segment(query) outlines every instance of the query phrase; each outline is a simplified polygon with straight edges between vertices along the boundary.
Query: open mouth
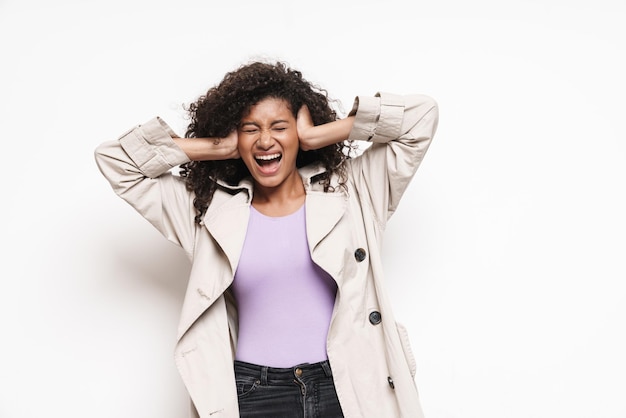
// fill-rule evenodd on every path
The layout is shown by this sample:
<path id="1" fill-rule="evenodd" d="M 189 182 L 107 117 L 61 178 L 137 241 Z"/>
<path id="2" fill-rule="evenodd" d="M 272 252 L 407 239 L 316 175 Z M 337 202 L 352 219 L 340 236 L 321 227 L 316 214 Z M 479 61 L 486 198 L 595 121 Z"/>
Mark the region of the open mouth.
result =
<path id="1" fill-rule="evenodd" d="M 276 153 L 272 154 L 255 156 L 255 160 L 257 164 L 263 172 L 271 172 L 278 168 L 279 163 L 282 158 L 282 153 Z"/>
<path id="2" fill-rule="evenodd" d="M 256 156 L 255 159 L 257 163 L 261 166 L 270 165 L 273 163 L 279 162 L 282 158 L 282 154 L 280 153 L 274 153 L 276 154 L 264 155 Z"/>

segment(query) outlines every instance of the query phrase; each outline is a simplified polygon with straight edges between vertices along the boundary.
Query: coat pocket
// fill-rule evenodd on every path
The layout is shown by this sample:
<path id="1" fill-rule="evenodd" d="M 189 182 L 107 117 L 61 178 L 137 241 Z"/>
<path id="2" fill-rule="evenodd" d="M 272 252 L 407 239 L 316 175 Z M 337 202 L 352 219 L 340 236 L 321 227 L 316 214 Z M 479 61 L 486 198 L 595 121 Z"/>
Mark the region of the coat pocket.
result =
<path id="1" fill-rule="evenodd" d="M 411 376 L 415 378 L 416 370 L 416 363 L 414 355 L 412 351 L 409 338 L 408 333 L 405 327 L 396 321 L 396 325 L 405 357 L 410 370 Z"/>

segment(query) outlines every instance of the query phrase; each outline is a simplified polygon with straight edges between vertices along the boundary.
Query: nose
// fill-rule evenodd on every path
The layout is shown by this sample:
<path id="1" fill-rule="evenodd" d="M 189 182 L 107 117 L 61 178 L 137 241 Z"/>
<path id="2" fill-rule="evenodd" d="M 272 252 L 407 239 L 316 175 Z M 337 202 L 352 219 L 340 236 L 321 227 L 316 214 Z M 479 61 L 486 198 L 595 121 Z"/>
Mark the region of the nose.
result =
<path id="1" fill-rule="evenodd" d="M 258 147 L 264 150 L 267 150 L 271 148 L 273 144 L 273 139 L 271 138 L 271 134 L 270 130 L 262 130 L 258 139 L 256 143 L 257 147 Z"/>

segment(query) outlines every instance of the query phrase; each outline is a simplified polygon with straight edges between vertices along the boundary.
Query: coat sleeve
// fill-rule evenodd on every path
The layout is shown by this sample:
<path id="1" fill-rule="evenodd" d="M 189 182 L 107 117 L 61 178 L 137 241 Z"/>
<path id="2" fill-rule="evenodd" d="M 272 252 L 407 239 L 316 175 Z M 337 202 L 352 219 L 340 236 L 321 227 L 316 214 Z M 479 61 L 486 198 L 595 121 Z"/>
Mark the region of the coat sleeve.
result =
<path id="1" fill-rule="evenodd" d="M 98 167 L 117 195 L 126 201 L 163 234 L 170 241 L 182 247 L 190 256 L 193 247 L 195 226 L 194 224 L 195 210 L 193 206 L 193 194 L 187 189 L 183 180 L 172 174 L 171 169 L 190 160 L 187 156 L 175 143 L 172 138 L 177 136 L 165 122 L 157 117 L 128 131 L 116 140 L 103 143 L 95 151 L 95 157 Z"/>
<path id="2" fill-rule="evenodd" d="M 402 96 L 379 92 L 375 97 L 357 97 L 350 115 L 355 115 L 355 121 L 349 139 L 354 140 L 368 141 L 372 143 L 360 156 L 348 161 L 350 176 L 359 195 L 371 207 L 380 227 L 384 229 L 388 219 L 395 211 L 403 194 L 421 162 L 437 129 L 438 117 L 437 103 L 431 98 L 425 95 L 410 95 Z"/>

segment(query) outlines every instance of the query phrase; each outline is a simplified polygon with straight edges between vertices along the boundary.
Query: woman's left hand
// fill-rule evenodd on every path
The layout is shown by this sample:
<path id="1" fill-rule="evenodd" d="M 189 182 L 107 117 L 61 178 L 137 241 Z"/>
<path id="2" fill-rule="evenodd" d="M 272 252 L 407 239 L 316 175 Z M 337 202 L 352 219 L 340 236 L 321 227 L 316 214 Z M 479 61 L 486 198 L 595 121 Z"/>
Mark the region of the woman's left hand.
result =
<path id="1" fill-rule="evenodd" d="M 305 151 L 318 149 L 344 141 L 348 138 L 354 122 L 354 116 L 350 116 L 344 119 L 337 120 L 323 124 L 314 126 L 310 112 L 307 106 L 303 105 L 299 110 L 297 116 L 297 128 L 300 144 L 300 148 Z"/>
<path id="2" fill-rule="evenodd" d="M 314 125 L 312 119 L 310 112 L 306 104 L 302 105 L 298 112 L 297 117 L 297 128 L 298 136 L 300 143 L 300 147 L 304 150 L 308 150 L 313 149 L 311 143 L 306 140 L 310 139 L 310 135 L 306 135 Z"/>

